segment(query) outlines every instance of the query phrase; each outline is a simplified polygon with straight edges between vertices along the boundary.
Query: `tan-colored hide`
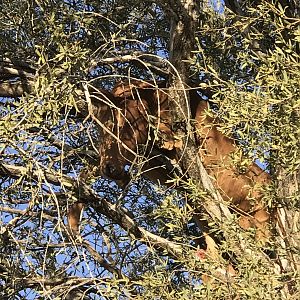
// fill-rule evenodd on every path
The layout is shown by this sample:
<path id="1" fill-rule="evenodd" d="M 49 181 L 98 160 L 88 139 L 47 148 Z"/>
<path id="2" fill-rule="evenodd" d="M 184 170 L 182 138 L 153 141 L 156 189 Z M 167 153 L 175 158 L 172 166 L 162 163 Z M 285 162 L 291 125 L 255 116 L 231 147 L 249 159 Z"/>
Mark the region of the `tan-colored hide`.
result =
<path id="1" fill-rule="evenodd" d="M 199 101 L 195 116 L 197 137 L 200 144 L 199 154 L 204 166 L 211 177 L 215 185 L 219 190 L 224 199 L 232 202 L 240 212 L 245 213 L 240 219 L 240 225 L 245 229 L 252 227 L 259 228 L 258 236 L 262 237 L 268 235 L 267 224 L 269 220 L 269 214 L 266 208 L 261 201 L 262 195 L 261 191 L 262 185 L 270 184 L 270 176 L 253 162 L 244 173 L 240 175 L 238 171 L 233 165 L 230 156 L 236 149 L 235 145 L 233 140 L 223 135 L 214 124 L 214 120 L 204 112 L 208 109 L 206 101 Z"/>
<path id="2" fill-rule="evenodd" d="M 100 114 L 96 117 L 101 121 L 105 115 L 105 122 L 112 132 L 103 131 L 99 152 L 100 156 L 100 168 L 103 175 L 124 183 L 128 182 L 130 176 L 124 169 L 125 165 L 133 162 L 138 146 L 143 145 L 143 149 L 150 153 L 153 145 L 168 152 L 174 159 L 174 151 L 176 154 L 176 142 L 171 127 L 171 116 L 169 112 L 169 102 L 167 90 L 163 90 L 164 83 L 157 86 L 150 82 L 134 81 L 129 83 L 116 85 L 109 97 L 117 108 L 112 109 L 109 114 Z M 236 148 L 233 140 L 223 135 L 214 124 L 214 119 L 206 115 L 207 102 L 202 100 L 195 91 L 190 91 L 190 99 L 194 113 L 196 134 L 199 145 L 199 154 L 205 167 L 224 199 L 230 200 L 241 213 L 240 224 L 243 228 L 255 227 L 260 229 L 258 237 L 268 235 L 267 224 L 269 220 L 269 215 L 261 200 L 262 196 L 260 191 L 261 185 L 267 184 L 270 180 L 269 175 L 253 163 L 244 174 L 239 174 L 235 167 L 231 164 L 230 154 L 234 152 Z M 159 160 L 153 159 L 144 166 L 144 170 L 154 168 L 143 175 L 154 181 L 165 183 L 168 176 L 167 172 L 161 167 Z M 156 139 L 150 133 L 150 125 L 158 131 L 160 138 Z"/>
<path id="3" fill-rule="evenodd" d="M 262 185 L 267 184 L 270 180 L 269 175 L 253 163 L 244 174 L 239 174 L 238 170 L 233 166 L 229 155 L 236 151 L 236 147 L 233 140 L 225 136 L 218 130 L 213 118 L 207 116 L 206 111 L 208 107 L 207 101 L 202 100 L 195 91 L 190 91 L 190 99 L 194 112 L 196 134 L 199 145 L 199 154 L 205 167 L 212 179 L 215 185 L 221 193 L 224 199 L 230 200 L 243 215 L 240 219 L 240 224 L 243 228 L 256 227 L 261 229 L 259 235 L 268 235 L 266 228 L 269 219 L 269 215 L 261 200 L 262 196 L 260 190 Z M 147 104 L 147 118 L 150 120 L 148 115 L 155 116 L 151 120 L 153 125 L 158 129 L 160 136 L 163 135 L 163 143 L 161 140 L 155 141 L 155 145 L 162 149 L 170 150 L 176 148 L 176 144 L 171 127 L 171 117 L 169 111 L 169 104 L 167 90 L 163 89 L 164 83 L 156 85 L 150 82 L 133 81 L 129 84 L 118 84 L 112 91 L 113 95 L 119 99 L 125 99 L 130 102 L 136 99 Z M 142 131 L 148 129 L 148 125 L 142 123 L 148 119 L 142 118 L 133 120 L 133 118 L 129 121 L 134 123 L 137 129 Z M 147 140 L 144 136 L 135 140 L 139 144 L 145 144 Z M 163 183 L 166 176 L 162 171 L 161 173 L 165 176 L 159 181 Z M 151 179 L 158 174 L 148 174 Z M 160 163 L 153 161 L 153 165 Z"/>

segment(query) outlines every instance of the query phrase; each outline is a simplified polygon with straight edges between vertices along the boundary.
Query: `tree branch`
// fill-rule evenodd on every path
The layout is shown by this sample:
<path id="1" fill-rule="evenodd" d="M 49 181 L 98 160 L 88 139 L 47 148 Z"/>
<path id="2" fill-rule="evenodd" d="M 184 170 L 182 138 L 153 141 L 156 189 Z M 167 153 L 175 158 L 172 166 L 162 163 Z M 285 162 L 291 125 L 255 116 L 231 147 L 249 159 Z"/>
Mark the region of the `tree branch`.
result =
<path id="1" fill-rule="evenodd" d="M 0 97 L 20 97 L 24 95 L 26 93 L 30 93 L 32 89 L 32 86 L 33 82 L 31 81 L 24 81 L 22 82 L 18 80 L 19 81 L 11 81 L 5 80 L 7 81 L 0 81 Z"/>
<path id="2" fill-rule="evenodd" d="M 222 204 L 222 198 L 219 193 L 213 185 L 198 155 L 198 149 L 190 122 L 190 102 L 189 95 L 186 91 L 185 86 L 189 79 L 189 66 L 187 62 L 192 52 L 194 45 L 194 38 L 190 33 L 194 33 L 197 25 L 198 16 L 195 0 L 176 1 L 181 3 L 181 8 L 186 10 L 184 14 L 187 17 L 178 21 L 173 18 L 172 23 L 170 50 L 170 61 L 174 68 L 172 77 L 170 81 L 170 87 L 171 101 L 176 103 L 171 105 L 172 111 L 173 122 L 186 123 L 186 128 L 177 128 L 176 136 L 180 136 L 185 143 L 184 148 L 178 150 L 183 168 L 194 182 L 199 182 L 210 194 L 213 200 L 209 202 L 204 203 L 203 206 L 213 219 L 221 222 L 225 219 L 231 218 L 231 214 L 228 208 Z"/>
<path id="3" fill-rule="evenodd" d="M 26 168 L 21 166 L 17 166 L 0 163 L 0 175 L 7 176 L 11 176 L 15 178 L 18 178 L 25 175 L 30 176 L 35 179 L 42 178 L 52 184 L 73 190 L 78 196 L 78 200 L 84 203 L 92 205 L 98 213 L 101 213 L 119 225 L 142 242 L 154 247 L 154 248 L 168 252 L 169 254 L 177 257 L 181 255 L 183 250 L 181 246 L 166 239 L 152 233 L 139 226 L 132 218 L 126 209 L 117 205 L 111 203 L 105 199 L 100 197 L 88 186 L 84 182 L 71 179 L 70 177 L 45 170 L 36 170 L 30 171 Z"/>
<path id="4" fill-rule="evenodd" d="M 119 269 L 115 268 L 106 261 L 90 244 L 89 242 L 85 240 L 80 244 L 87 249 L 90 254 L 94 259 L 96 261 L 104 268 L 108 271 L 112 273 L 112 274 L 116 274 L 119 279 L 125 279 L 125 277 L 126 277 L 128 281 L 130 279 L 125 276 L 123 275 Z"/>
<path id="5" fill-rule="evenodd" d="M 93 61 L 92 63 L 92 67 L 90 68 L 94 68 L 100 65 L 110 64 L 117 63 L 132 62 L 140 67 L 147 68 L 148 68 L 153 72 L 165 78 L 169 76 L 169 73 L 165 59 L 153 54 L 139 52 L 135 51 L 130 54 L 124 55 L 118 55 L 114 57 L 104 58 L 97 61 Z"/>

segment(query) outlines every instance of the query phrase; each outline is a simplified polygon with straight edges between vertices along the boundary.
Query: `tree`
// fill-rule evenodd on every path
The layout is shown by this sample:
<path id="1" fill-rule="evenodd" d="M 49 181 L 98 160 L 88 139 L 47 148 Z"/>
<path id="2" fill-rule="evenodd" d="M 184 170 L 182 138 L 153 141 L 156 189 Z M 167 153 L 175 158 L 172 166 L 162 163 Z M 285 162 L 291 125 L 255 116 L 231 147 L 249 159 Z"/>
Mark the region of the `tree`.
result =
<path id="1" fill-rule="evenodd" d="M 128 1 L 43 1 L 3 1 L 0 16 L 0 102 L 1 106 L 0 133 L 1 157 L 0 164 L 1 184 L 0 295 L 5 299 L 140 299 L 199 299 L 248 299 L 280 299 L 298 296 L 299 284 L 299 81 L 299 5 L 294 1 L 225 1 L 225 6 L 219 1 Z M 111 89 L 118 79 L 167 80 L 175 104 L 172 110 L 173 122 L 181 123 L 188 113 L 186 86 L 199 87 L 203 98 L 210 100 L 214 113 L 218 114 L 220 130 L 239 141 L 240 149 L 231 160 L 243 172 L 252 160 L 259 160 L 273 177 L 273 184 L 265 193 L 265 203 L 278 212 L 272 240 L 266 245 L 260 245 L 255 239 L 255 230 L 244 231 L 237 225 L 236 216 L 218 196 L 211 196 L 215 191 L 197 155 L 197 147 L 191 135 L 187 140 L 187 149 L 182 152 L 181 169 L 189 170 L 187 180 L 174 178 L 182 184 L 180 189 L 169 189 L 155 184 L 137 174 L 125 189 L 105 178 L 94 175 L 89 171 L 99 165 L 98 145 L 101 141 L 99 129 L 90 115 L 85 90 Z M 80 238 L 70 234 L 66 221 L 67 209 L 78 200 L 86 203 Z M 212 233 L 219 238 L 219 257 L 199 258 L 200 236 Z M 219 277 L 218 270 L 224 270 L 230 262 L 238 272 L 235 278 Z M 185 121 L 175 134 L 185 140 L 191 123 Z M 200 205 L 204 227 L 199 228 L 192 218 Z M 207 284 L 202 283 L 203 273 L 215 278 Z M 194 160 L 193 168 L 186 167 Z"/>

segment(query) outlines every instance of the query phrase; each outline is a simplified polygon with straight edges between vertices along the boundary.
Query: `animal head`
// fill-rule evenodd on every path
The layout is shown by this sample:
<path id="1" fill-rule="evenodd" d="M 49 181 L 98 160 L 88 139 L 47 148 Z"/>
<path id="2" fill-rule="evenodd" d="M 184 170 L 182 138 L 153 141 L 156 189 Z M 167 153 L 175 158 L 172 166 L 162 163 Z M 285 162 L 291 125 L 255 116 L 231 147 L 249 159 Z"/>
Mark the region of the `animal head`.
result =
<path id="1" fill-rule="evenodd" d="M 136 84 L 135 87 L 131 84 L 117 84 L 109 96 L 109 103 L 106 101 L 102 101 L 101 106 L 97 113 L 97 118 L 101 124 L 101 140 L 99 149 L 100 161 L 100 168 L 102 174 L 121 183 L 129 180 L 129 174 L 125 169 L 126 165 L 130 164 L 137 158 L 139 148 L 146 149 L 148 142 L 150 117 L 149 113 L 151 109 L 149 107 L 153 97 L 154 91 L 146 90 Z"/>

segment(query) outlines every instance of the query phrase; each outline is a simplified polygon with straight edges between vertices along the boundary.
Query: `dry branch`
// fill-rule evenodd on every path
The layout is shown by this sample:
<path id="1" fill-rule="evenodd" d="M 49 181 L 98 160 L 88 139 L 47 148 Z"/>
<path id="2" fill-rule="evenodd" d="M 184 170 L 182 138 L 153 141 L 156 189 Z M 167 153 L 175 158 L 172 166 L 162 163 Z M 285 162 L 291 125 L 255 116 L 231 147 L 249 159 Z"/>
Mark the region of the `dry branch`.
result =
<path id="1" fill-rule="evenodd" d="M 117 55 L 114 57 L 103 58 L 98 60 L 99 61 L 92 61 L 91 65 L 93 66 L 89 69 L 102 65 L 108 65 L 116 63 L 120 63 L 131 62 L 143 68 L 147 68 L 153 72 L 154 73 L 159 75 L 163 77 L 167 77 L 169 76 L 169 72 L 167 68 L 167 64 L 165 59 L 160 57 L 156 55 L 140 52 L 135 51 L 134 53 L 123 55 Z"/>
<path id="2" fill-rule="evenodd" d="M 34 179 L 42 178 L 47 182 L 73 190 L 78 196 L 78 200 L 84 203 L 92 205 L 98 213 L 101 213 L 119 225 L 125 230 L 134 236 L 142 242 L 154 248 L 168 252 L 171 256 L 180 256 L 183 250 L 181 246 L 166 239 L 152 233 L 139 226 L 129 215 L 126 209 L 114 204 L 112 204 L 107 200 L 96 195 L 92 189 L 83 182 L 72 179 L 70 177 L 45 170 L 39 170 L 29 171 L 26 167 L 4 164 L 0 164 L 0 175 L 18 178 L 25 175 L 30 176 Z"/>

